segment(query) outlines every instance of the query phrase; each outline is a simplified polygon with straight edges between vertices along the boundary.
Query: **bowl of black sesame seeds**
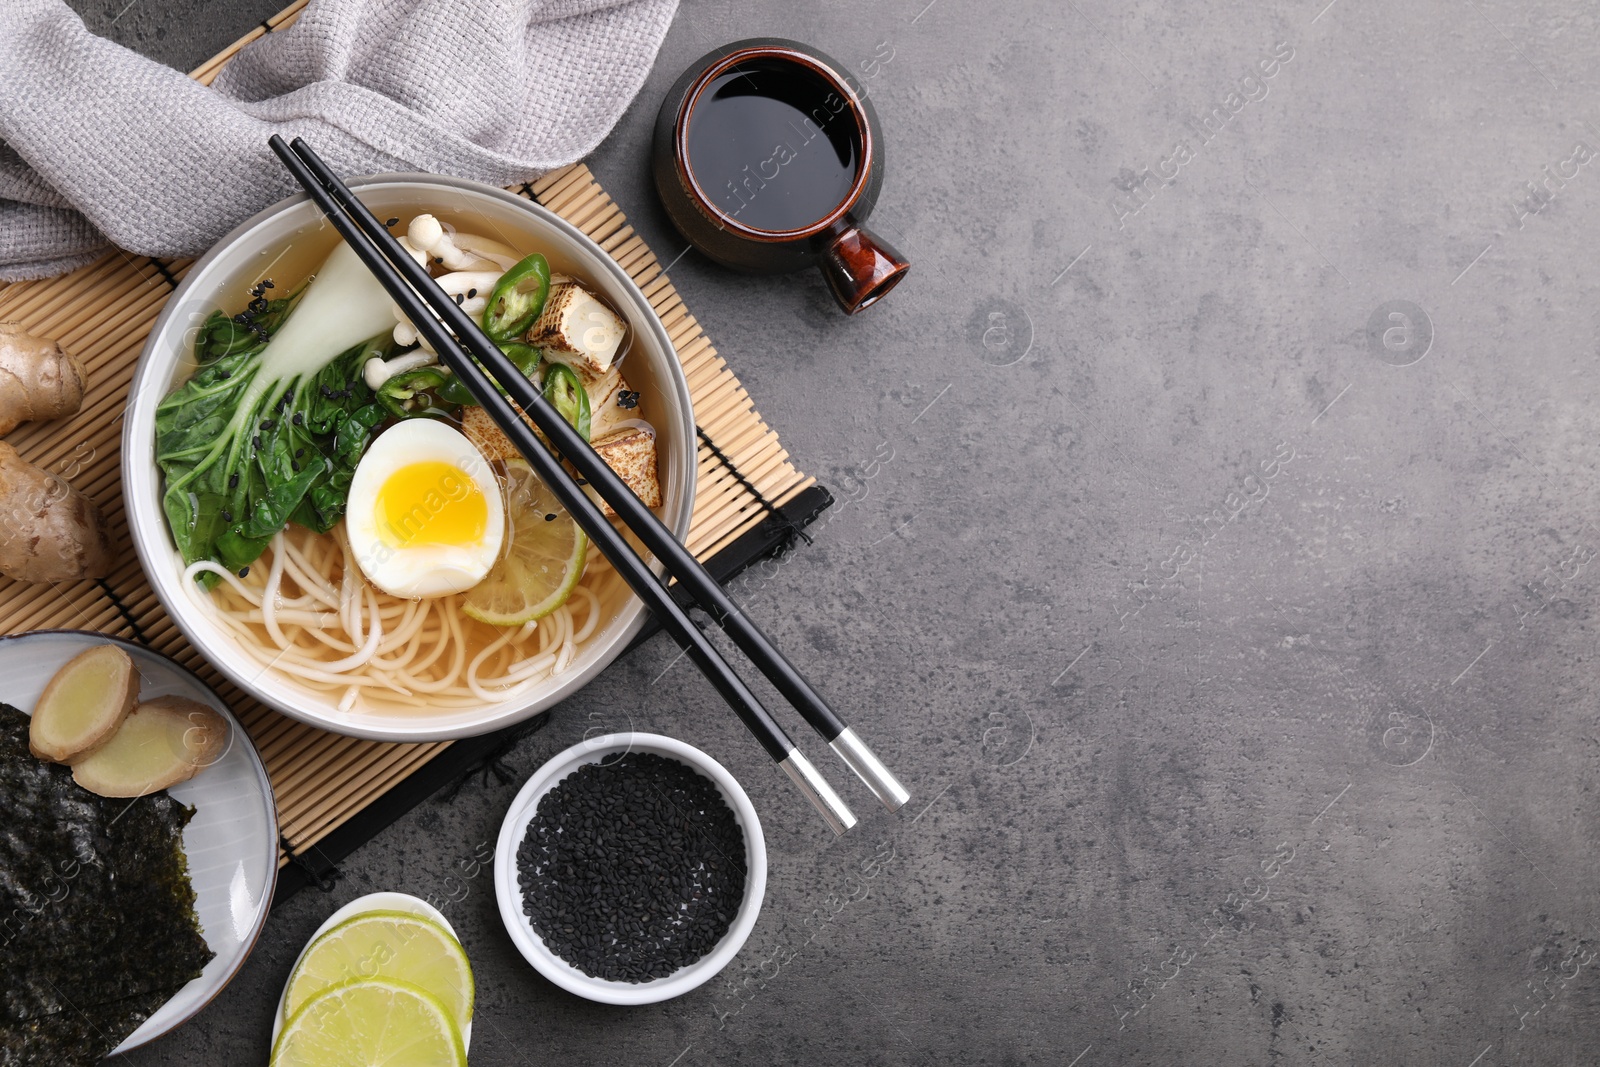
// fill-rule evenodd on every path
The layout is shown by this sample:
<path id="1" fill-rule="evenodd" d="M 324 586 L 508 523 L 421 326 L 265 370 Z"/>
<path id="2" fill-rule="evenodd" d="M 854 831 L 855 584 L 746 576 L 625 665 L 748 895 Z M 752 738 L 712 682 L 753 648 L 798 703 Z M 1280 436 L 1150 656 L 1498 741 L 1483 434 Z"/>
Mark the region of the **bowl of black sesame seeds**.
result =
<path id="1" fill-rule="evenodd" d="M 558 986 L 592 1001 L 623 1005 L 655 1003 L 686 993 L 720 972 L 736 956 L 757 920 L 765 890 L 766 854 L 759 818 L 741 786 L 721 764 L 691 745 L 660 735 L 622 732 L 584 741 L 553 757 L 531 777 L 513 801 L 502 826 L 495 857 L 496 892 L 502 919 L 514 943 L 538 972 Z"/>

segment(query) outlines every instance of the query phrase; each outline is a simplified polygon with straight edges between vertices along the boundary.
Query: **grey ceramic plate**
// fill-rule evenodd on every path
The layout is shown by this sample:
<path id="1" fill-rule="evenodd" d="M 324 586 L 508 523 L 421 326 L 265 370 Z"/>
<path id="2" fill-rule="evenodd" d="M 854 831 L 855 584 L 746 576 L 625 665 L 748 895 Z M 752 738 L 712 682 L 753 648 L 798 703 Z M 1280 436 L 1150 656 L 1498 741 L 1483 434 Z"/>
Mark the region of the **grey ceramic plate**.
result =
<path id="1" fill-rule="evenodd" d="M 225 717 L 230 732 L 222 757 L 194 778 L 167 790 L 173 798 L 196 809 L 182 836 L 203 935 L 215 955 L 199 977 L 190 982 L 131 1034 L 115 1051 L 128 1051 L 168 1032 L 194 1016 L 228 984 L 248 957 L 265 923 L 277 878 L 278 838 L 277 817 L 270 781 L 250 738 L 217 695 L 190 672 L 169 659 L 131 642 L 85 631 L 40 631 L 0 638 L 0 692 L 18 708 L 30 714 L 49 679 L 68 659 L 95 645 L 114 640 L 128 652 L 141 676 L 140 698 L 175 694 L 206 704 Z"/>

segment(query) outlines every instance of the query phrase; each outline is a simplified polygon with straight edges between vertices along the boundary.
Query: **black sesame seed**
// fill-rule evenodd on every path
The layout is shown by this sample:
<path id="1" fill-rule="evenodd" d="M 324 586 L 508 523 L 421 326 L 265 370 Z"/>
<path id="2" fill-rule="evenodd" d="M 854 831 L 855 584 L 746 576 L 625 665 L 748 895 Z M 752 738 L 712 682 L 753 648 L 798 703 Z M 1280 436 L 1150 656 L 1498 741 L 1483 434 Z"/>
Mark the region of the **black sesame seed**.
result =
<path id="1" fill-rule="evenodd" d="M 747 873 L 743 832 L 713 783 L 688 766 L 658 755 L 629 753 L 579 768 L 542 798 L 518 851 L 519 880 L 529 921 L 550 949 L 583 972 L 599 978 L 637 983 L 668 976 L 706 955 L 721 941 L 742 901 Z"/>
<path id="2" fill-rule="evenodd" d="M 455 302 L 458 306 L 462 305 L 465 299 L 464 294 L 457 293 L 454 298 Z"/>
<path id="3" fill-rule="evenodd" d="M 229 476 L 228 487 L 231 489 L 237 488 L 239 481 L 239 475 L 235 474 Z"/>
<path id="4" fill-rule="evenodd" d="M 547 513 L 545 516 L 545 521 L 554 521 L 557 517 L 557 515 L 553 513 Z"/>
<path id="5" fill-rule="evenodd" d="M 231 376 L 231 371 L 224 369 L 220 369 L 217 374 L 217 378 L 220 380 L 228 380 Z"/>
<path id="6" fill-rule="evenodd" d="M 633 409 L 637 407 L 640 398 L 641 392 L 623 389 L 619 391 L 617 401 L 618 406 L 625 409 Z"/>
<path id="7" fill-rule="evenodd" d="M 468 289 L 466 296 L 469 298 L 473 298 L 477 296 L 478 289 L 474 287 Z"/>
<path id="8" fill-rule="evenodd" d="M 305 452 L 305 448 L 299 448 L 295 450 L 293 455 L 295 459 L 299 459 L 303 457 Z"/>
<path id="9" fill-rule="evenodd" d="M 241 578 L 247 577 L 250 569 L 249 566 L 245 566 L 238 571 L 238 576 Z"/>
<path id="10" fill-rule="evenodd" d="M 257 450 L 261 449 L 262 441 L 260 435 L 255 435 L 252 439 L 253 447 Z"/>
<path id="11" fill-rule="evenodd" d="M 391 228 L 397 225 L 400 221 L 399 217 L 394 217 L 387 220 L 385 226 Z"/>
<path id="12" fill-rule="evenodd" d="M 301 470 L 300 466 L 297 462 L 291 461 L 291 466 L 292 472 L 297 473 Z"/>
<path id="13" fill-rule="evenodd" d="M 276 421 L 269 419 L 267 420 L 262 420 L 260 424 L 260 429 L 266 432 L 269 432 L 276 428 Z"/>
<path id="14" fill-rule="evenodd" d="M 229 523 L 233 523 L 233 514 L 229 511 L 222 511 L 221 516 L 224 522 Z"/>
<path id="15" fill-rule="evenodd" d="M 292 424 L 296 426 L 301 426 L 304 421 L 303 413 L 297 412 L 292 417 Z"/>

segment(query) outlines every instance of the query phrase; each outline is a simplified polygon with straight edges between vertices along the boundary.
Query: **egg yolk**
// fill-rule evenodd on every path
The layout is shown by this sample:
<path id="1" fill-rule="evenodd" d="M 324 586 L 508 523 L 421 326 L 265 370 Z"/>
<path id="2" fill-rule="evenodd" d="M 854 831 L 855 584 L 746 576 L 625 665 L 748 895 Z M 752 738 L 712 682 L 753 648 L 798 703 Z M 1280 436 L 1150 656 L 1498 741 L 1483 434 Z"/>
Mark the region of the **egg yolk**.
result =
<path id="1" fill-rule="evenodd" d="M 482 491 L 474 480 L 456 465 L 442 461 L 421 461 L 397 468 L 382 484 L 377 494 L 377 527 L 380 538 L 391 548 L 411 548 L 430 545 L 467 546 L 481 542 L 488 527 L 488 504 Z"/>

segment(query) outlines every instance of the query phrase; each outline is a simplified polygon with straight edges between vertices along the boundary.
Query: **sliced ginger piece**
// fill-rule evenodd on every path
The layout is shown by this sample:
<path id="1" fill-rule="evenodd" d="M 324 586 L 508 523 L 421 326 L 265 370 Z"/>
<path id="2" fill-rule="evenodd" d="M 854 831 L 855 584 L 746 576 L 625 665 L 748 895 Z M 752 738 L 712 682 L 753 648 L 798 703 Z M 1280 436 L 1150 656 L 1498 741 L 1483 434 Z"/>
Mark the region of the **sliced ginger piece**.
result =
<path id="1" fill-rule="evenodd" d="M 80 786 L 105 797 L 136 797 L 154 793 L 191 778 L 218 759 L 225 751 L 228 726 L 222 716 L 204 704 L 181 697 L 156 697 L 137 706 L 107 743 L 73 764 L 73 777 Z"/>
<path id="2" fill-rule="evenodd" d="M 90 648 L 67 661 L 49 681 L 36 706 L 30 723 L 29 748 L 36 757 L 65 764 L 86 755 L 111 738 L 135 706 L 140 680 L 129 655 L 115 644 L 107 643 Z"/>

